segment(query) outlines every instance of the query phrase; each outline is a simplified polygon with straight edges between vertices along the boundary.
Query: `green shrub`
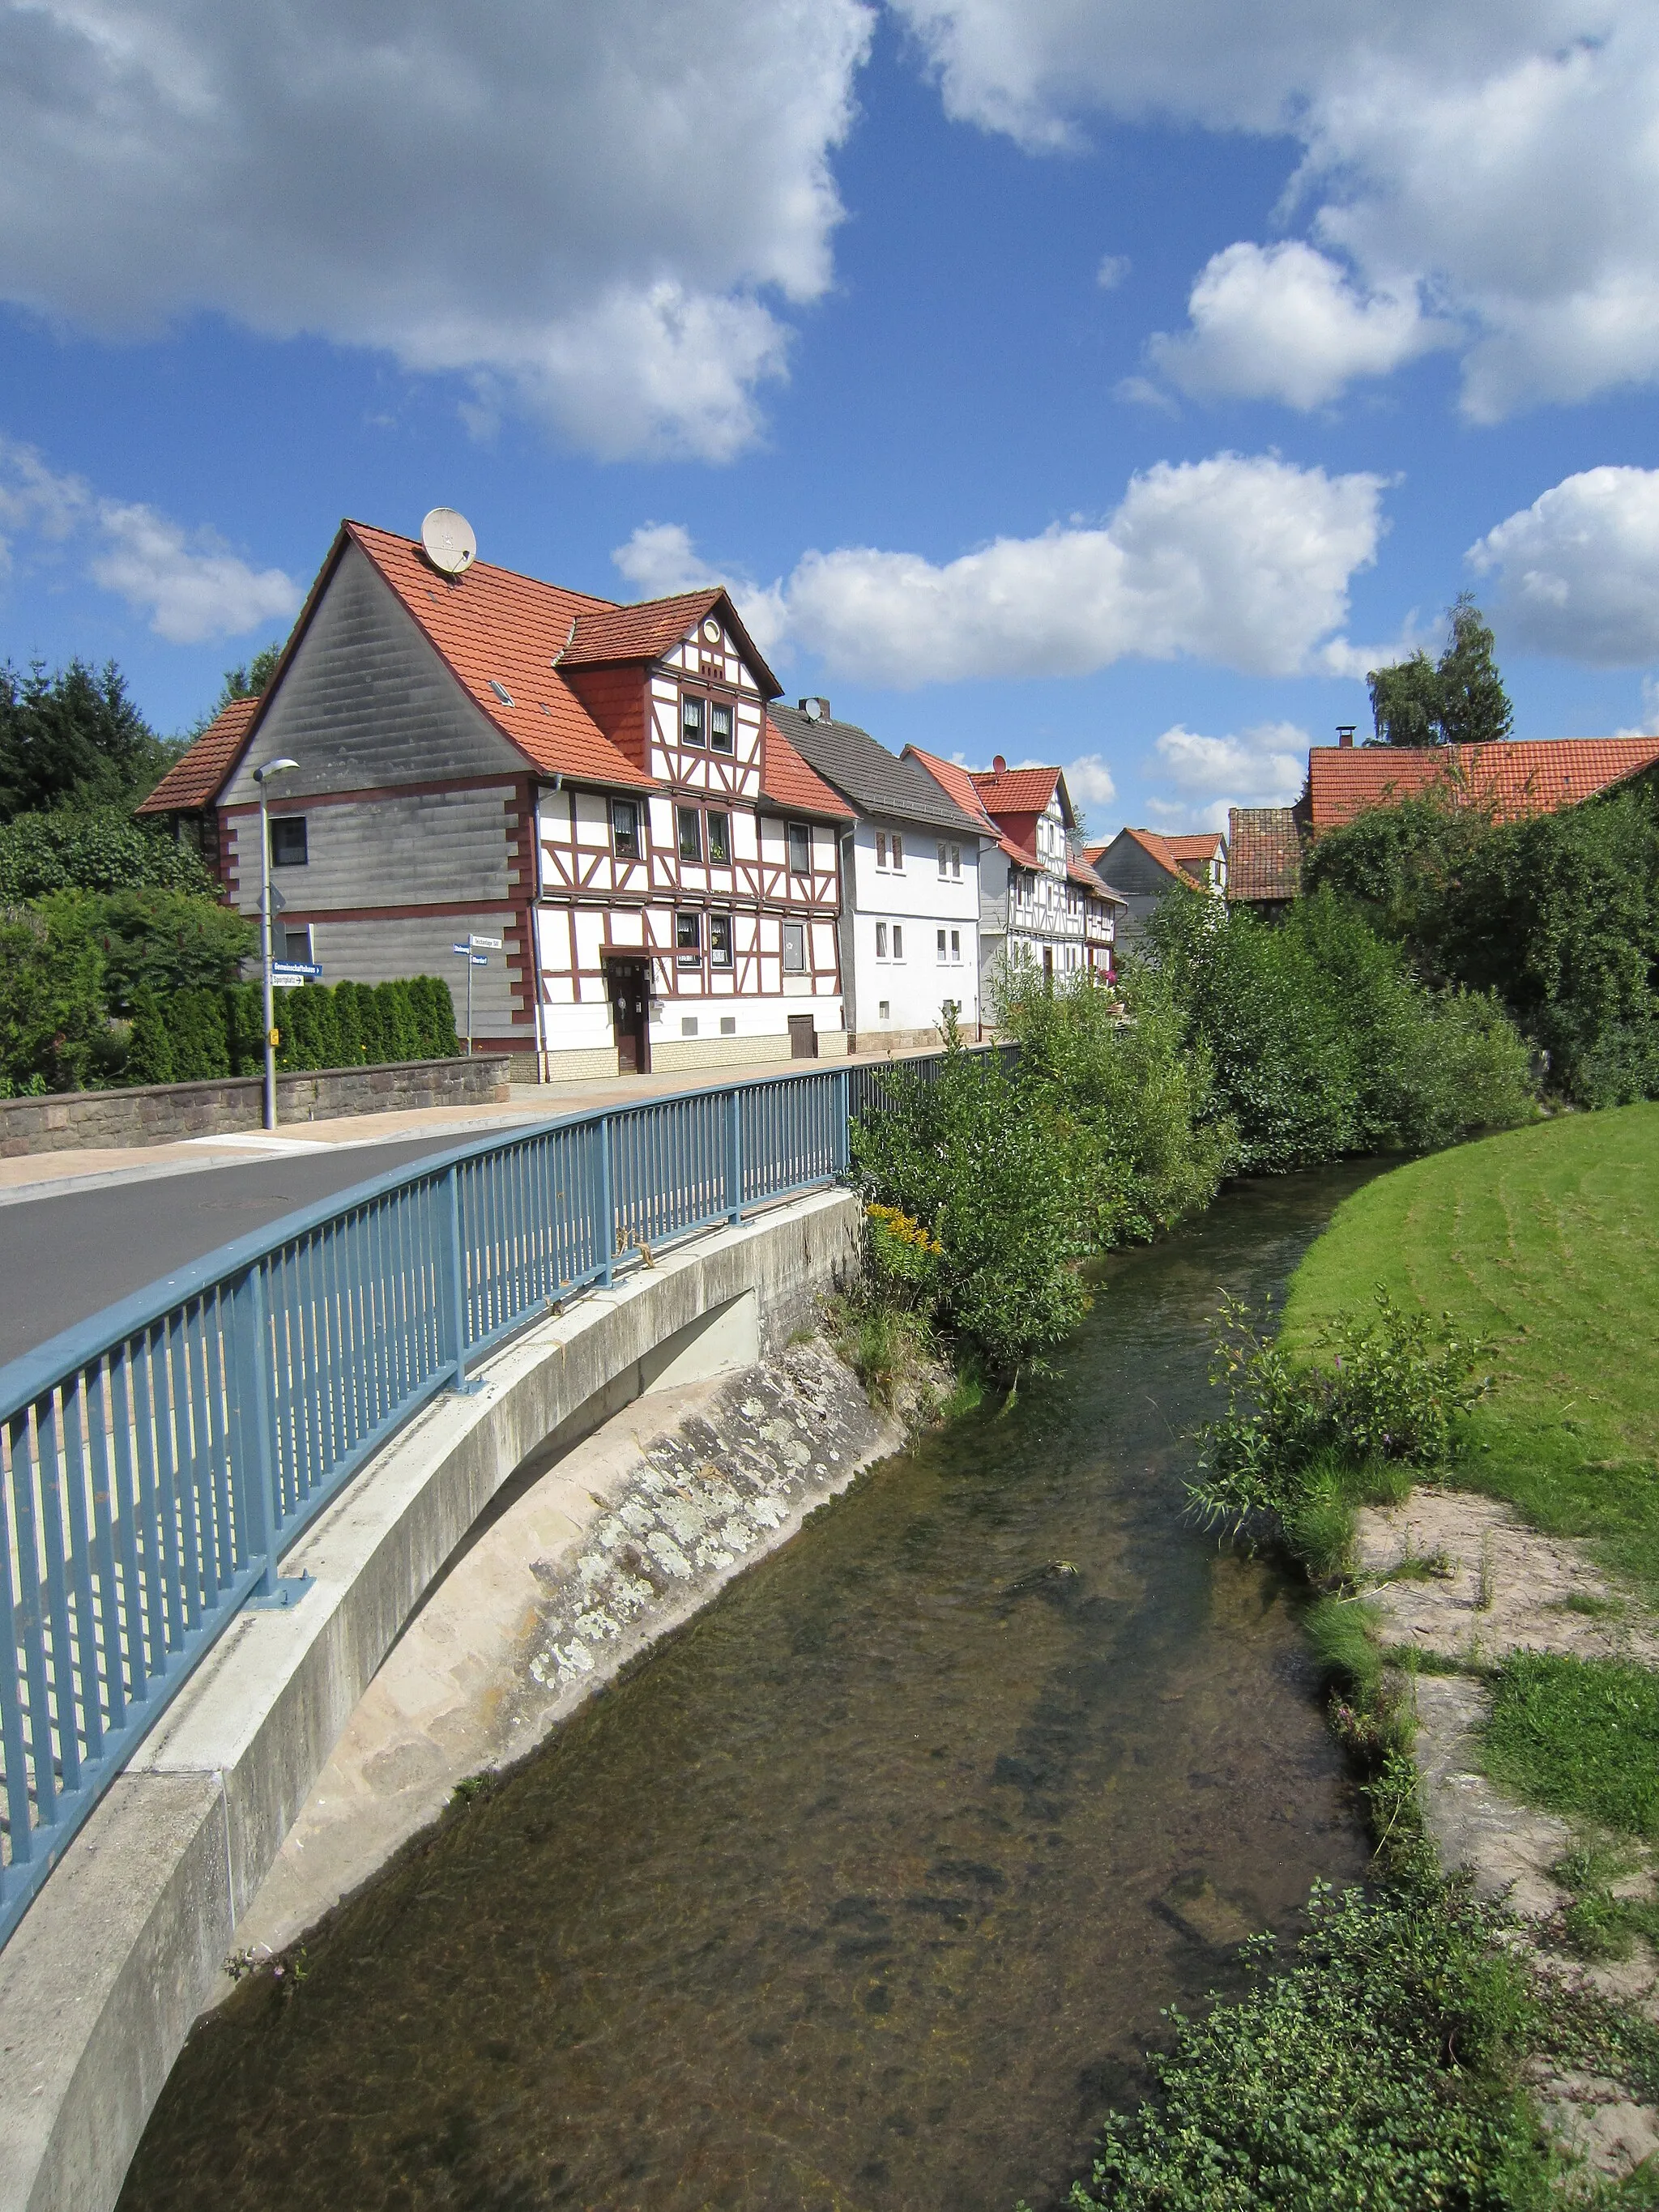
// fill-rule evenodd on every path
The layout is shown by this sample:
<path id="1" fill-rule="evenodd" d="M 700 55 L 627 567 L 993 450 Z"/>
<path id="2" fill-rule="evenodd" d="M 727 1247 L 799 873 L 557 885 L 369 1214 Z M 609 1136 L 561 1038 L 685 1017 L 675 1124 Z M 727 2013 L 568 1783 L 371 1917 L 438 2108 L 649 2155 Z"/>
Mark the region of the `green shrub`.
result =
<path id="1" fill-rule="evenodd" d="M 1083 1249 L 1073 1196 L 1041 1118 L 1029 1112 L 999 1058 L 967 1054 L 951 1022 L 943 1066 L 930 1084 L 899 1066 L 889 1079 L 889 1109 L 853 1128 L 853 1153 L 860 1172 L 875 1198 L 924 1225 L 940 1245 L 937 1295 L 939 1316 L 1006 1376 L 1059 1344 L 1075 1325 L 1089 1302 L 1073 1264 Z"/>
<path id="2" fill-rule="evenodd" d="M 1211 1522 L 1238 1528 L 1255 1512 L 1270 1512 L 1284 1522 L 1310 1503 L 1310 1471 L 1320 1465 L 1434 1467 L 1454 1452 L 1455 1421 L 1486 1394 L 1489 1382 L 1473 1374 L 1484 1346 L 1457 1332 L 1447 1316 L 1438 1324 L 1401 1309 L 1380 1284 L 1375 1294 L 1376 1319 L 1343 1312 L 1321 1326 L 1312 1362 L 1299 1363 L 1255 1328 L 1249 1307 L 1224 1296 L 1217 1322 L 1212 1381 L 1226 1390 L 1226 1411 L 1199 1431 L 1200 1478 L 1189 1492 L 1198 1510 Z"/>
<path id="3" fill-rule="evenodd" d="M 422 1024 L 410 999 L 409 984 L 390 981 L 374 987 L 374 995 L 380 1014 L 381 1058 L 388 1063 L 418 1060 L 422 1055 Z"/>
<path id="4" fill-rule="evenodd" d="M 176 1079 L 173 1047 L 168 1027 L 155 994 L 148 985 L 139 984 L 132 993 L 129 1045 L 123 1073 L 124 1082 L 135 1086 L 170 1083 Z"/>
<path id="5" fill-rule="evenodd" d="M 0 825 L 0 904 L 15 903 L 68 889 L 106 893 L 153 887 L 210 899 L 217 897 L 217 885 L 195 849 L 135 820 L 125 805 L 83 810 L 27 813 Z"/>
<path id="6" fill-rule="evenodd" d="M 86 1088 L 105 1077 L 120 1056 L 105 1012 L 102 957 L 95 945 L 83 937 L 60 938 L 38 908 L 0 909 L 0 1079 L 13 1093 Z"/>
<path id="7" fill-rule="evenodd" d="M 432 1059 L 456 1057 L 460 1050 L 453 997 L 448 984 L 439 977 L 426 975 L 412 979 L 410 988 L 420 1024 L 419 1057 Z"/>
<path id="8" fill-rule="evenodd" d="M 204 989 L 174 993 L 162 1006 L 162 1017 L 170 1044 L 173 1081 L 204 1080 L 228 1075 L 231 1072 L 228 1023 L 224 994 Z"/>
<path id="9" fill-rule="evenodd" d="M 35 902 L 55 940 L 64 945 L 79 940 L 94 945 L 100 952 L 110 1011 L 122 1014 L 132 1006 L 134 991 L 142 985 L 162 998 L 179 991 L 223 987 L 234 980 L 241 964 L 258 950 L 256 925 L 218 900 L 153 887 L 107 893 L 64 890 Z"/>
<path id="10" fill-rule="evenodd" d="M 1517 2076 L 1535 2014 L 1522 1968 L 1497 1945 L 1497 1916 L 1452 1887 L 1334 1898 L 1316 1889 L 1310 1910 L 1310 1928 L 1280 1968 L 1271 1936 L 1244 1947 L 1254 1986 L 1194 2021 L 1172 2013 L 1173 2049 L 1152 2058 L 1157 2095 L 1133 2116 L 1109 2116 L 1088 2184 L 1073 2191 L 1077 2212 L 1519 2212 L 1548 2203 L 1549 2165 Z"/>

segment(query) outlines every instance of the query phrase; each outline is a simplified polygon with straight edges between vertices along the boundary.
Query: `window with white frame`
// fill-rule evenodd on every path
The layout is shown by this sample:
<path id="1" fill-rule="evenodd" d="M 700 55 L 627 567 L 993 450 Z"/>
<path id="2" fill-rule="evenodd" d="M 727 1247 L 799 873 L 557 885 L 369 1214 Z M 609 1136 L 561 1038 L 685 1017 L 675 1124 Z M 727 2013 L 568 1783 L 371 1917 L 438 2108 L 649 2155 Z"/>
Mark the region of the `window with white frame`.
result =
<path id="1" fill-rule="evenodd" d="M 715 701 L 710 702 L 708 712 L 709 745 L 712 751 L 730 755 L 734 750 L 733 708 L 729 703 Z"/>
<path id="2" fill-rule="evenodd" d="M 709 948 L 711 966 L 717 969 L 731 969 L 733 965 L 732 916 L 728 913 L 714 913 L 709 916 Z"/>
<path id="3" fill-rule="evenodd" d="M 960 930 L 953 928 L 950 933 L 951 961 L 952 964 L 960 964 L 962 955 Z"/>
<path id="4" fill-rule="evenodd" d="M 702 748 L 706 741 L 706 702 L 702 698 L 685 694 L 681 702 L 681 742 L 684 745 Z"/>
<path id="5" fill-rule="evenodd" d="M 801 974 L 805 972 L 805 925 L 799 921 L 785 921 L 782 926 L 782 964 L 785 974 Z"/>
<path id="6" fill-rule="evenodd" d="M 949 848 L 946 842 L 941 839 L 937 844 L 938 874 L 940 880 L 947 880 L 949 872 Z"/>
<path id="7" fill-rule="evenodd" d="M 676 967 L 682 969 L 700 969 L 702 964 L 702 916 L 695 911 L 682 911 L 676 914 Z"/>
<path id="8" fill-rule="evenodd" d="M 936 957 L 939 964 L 945 964 L 947 960 L 947 934 L 945 929 L 940 928 L 936 932 Z"/>
<path id="9" fill-rule="evenodd" d="M 875 926 L 875 957 L 879 961 L 885 961 L 889 956 L 889 929 L 886 922 L 878 921 Z"/>
<path id="10" fill-rule="evenodd" d="M 952 844 L 950 849 L 951 874 L 953 880 L 960 880 L 962 871 L 962 849 L 959 845 Z"/>
<path id="11" fill-rule="evenodd" d="M 730 817 L 726 811 L 709 810 L 707 815 L 708 856 L 711 864 L 725 866 L 730 864 L 732 857 Z"/>
<path id="12" fill-rule="evenodd" d="M 902 961 L 904 957 L 903 945 L 903 932 L 902 925 L 895 923 L 892 928 L 892 958 L 896 963 Z"/>
<path id="13" fill-rule="evenodd" d="M 677 809 L 678 839 L 679 857 L 683 861 L 699 862 L 702 858 L 702 817 L 697 808 L 681 806 Z"/>
<path id="14" fill-rule="evenodd" d="M 876 866 L 878 870 L 885 870 L 887 866 L 887 838 L 885 833 L 878 831 L 875 839 Z"/>
<path id="15" fill-rule="evenodd" d="M 894 871 L 902 871 L 904 864 L 902 837 L 898 832 L 893 832 L 890 837 L 890 866 Z"/>

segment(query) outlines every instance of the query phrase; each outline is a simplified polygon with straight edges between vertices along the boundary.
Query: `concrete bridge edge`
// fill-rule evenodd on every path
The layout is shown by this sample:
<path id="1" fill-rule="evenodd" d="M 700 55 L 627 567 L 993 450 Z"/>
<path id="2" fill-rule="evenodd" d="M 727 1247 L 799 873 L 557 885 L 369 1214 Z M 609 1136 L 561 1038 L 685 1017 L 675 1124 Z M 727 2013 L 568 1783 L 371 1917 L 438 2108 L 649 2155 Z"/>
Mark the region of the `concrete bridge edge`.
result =
<path id="1" fill-rule="evenodd" d="M 0 2212 L 104 2212 L 114 2203 L 151 2109 L 235 1939 L 235 1927 L 368 1684 L 432 1581 L 514 1468 L 556 1431 L 588 1426 L 658 1382 L 726 1371 L 781 1341 L 857 1264 L 860 1210 L 849 1193 L 810 1194 L 738 1228 L 707 1233 L 532 1328 L 480 1368 L 477 1395 L 447 1395 L 422 1411 L 326 1510 L 283 1561 L 286 1574 L 311 1573 L 314 1585 L 296 1607 L 243 1615 L 207 1656 L 67 1851 L 0 1956 Z"/>

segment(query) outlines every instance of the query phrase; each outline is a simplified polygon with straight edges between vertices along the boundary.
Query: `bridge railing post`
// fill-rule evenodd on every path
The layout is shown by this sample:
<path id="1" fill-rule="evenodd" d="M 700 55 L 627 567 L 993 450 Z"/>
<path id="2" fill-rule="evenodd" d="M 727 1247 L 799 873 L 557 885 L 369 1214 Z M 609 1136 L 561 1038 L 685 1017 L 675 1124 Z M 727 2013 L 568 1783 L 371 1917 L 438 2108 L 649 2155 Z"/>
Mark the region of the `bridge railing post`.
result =
<path id="1" fill-rule="evenodd" d="M 726 1094 L 726 1171 L 728 1220 L 735 1226 L 742 1221 L 744 1198 L 744 1164 L 742 1135 L 742 1116 L 743 1094 L 735 1086 Z"/>
<path id="2" fill-rule="evenodd" d="M 851 1070 L 844 1068 L 836 1072 L 836 1109 L 835 1166 L 836 1174 L 845 1174 L 851 1164 Z"/>
<path id="3" fill-rule="evenodd" d="M 462 1244 L 458 1169 L 453 1166 L 445 1170 L 438 1183 L 439 1251 L 434 1256 L 442 1290 L 441 1364 L 450 1370 L 450 1388 L 465 1390 L 468 1343 L 468 1301 L 466 1275 Z"/>
<path id="4" fill-rule="evenodd" d="M 271 1410 L 269 1328 L 263 1267 L 255 1263 L 233 1289 L 232 1302 L 237 1390 L 240 1505 L 247 1520 L 247 1564 L 263 1557 L 264 1568 L 255 1595 L 273 1599 L 276 1594 L 281 1517 Z"/>
<path id="5" fill-rule="evenodd" d="M 596 1129 L 599 1176 L 598 1233 L 600 1243 L 602 1285 L 608 1289 L 613 1285 L 617 1243 L 615 1196 L 611 1151 L 611 1117 L 607 1113 L 599 1116 Z"/>

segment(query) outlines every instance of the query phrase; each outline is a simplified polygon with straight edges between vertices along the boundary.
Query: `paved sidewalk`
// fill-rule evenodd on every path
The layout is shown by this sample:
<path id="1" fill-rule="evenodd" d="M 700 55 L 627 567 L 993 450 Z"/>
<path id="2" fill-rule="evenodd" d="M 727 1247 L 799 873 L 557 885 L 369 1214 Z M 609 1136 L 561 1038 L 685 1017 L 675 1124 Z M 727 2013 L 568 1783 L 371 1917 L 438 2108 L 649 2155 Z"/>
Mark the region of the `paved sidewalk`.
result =
<path id="1" fill-rule="evenodd" d="M 295 1123 L 270 1134 L 253 1131 L 172 1141 L 156 1146 L 50 1152 L 0 1159 L 0 1206 L 75 1191 L 230 1165 L 426 1138 L 436 1142 L 510 1128 L 564 1114 L 767 1077 L 825 1071 L 886 1060 L 886 1053 L 868 1053 L 814 1063 L 773 1060 L 653 1076 L 630 1076 L 544 1085 L 514 1085 L 509 1102 L 500 1105 L 427 1108 Z"/>

